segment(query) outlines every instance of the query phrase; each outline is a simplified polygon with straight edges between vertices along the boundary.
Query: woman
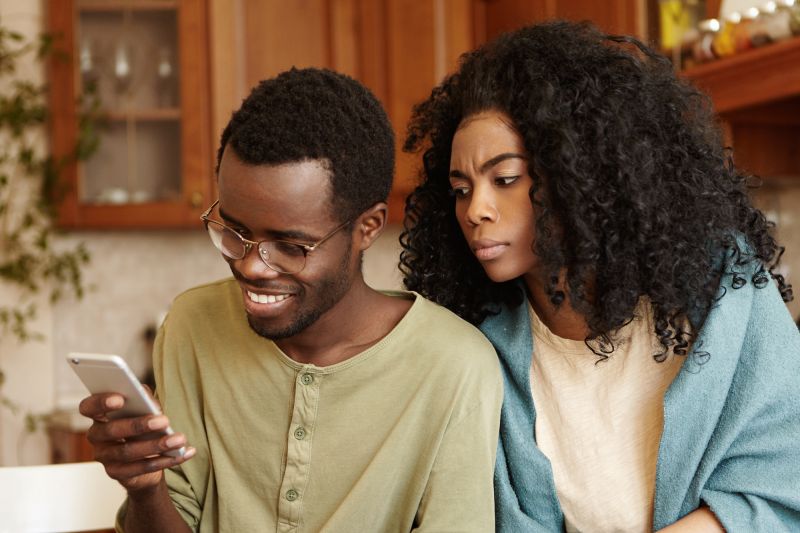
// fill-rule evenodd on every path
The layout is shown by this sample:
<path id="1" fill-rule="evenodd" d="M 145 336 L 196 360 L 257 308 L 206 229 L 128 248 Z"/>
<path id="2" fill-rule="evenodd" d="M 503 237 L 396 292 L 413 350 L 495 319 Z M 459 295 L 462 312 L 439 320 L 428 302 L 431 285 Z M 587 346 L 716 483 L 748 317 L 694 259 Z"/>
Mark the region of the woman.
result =
<path id="1" fill-rule="evenodd" d="M 459 69 L 415 108 L 404 149 L 424 151 L 422 181 L 407 201 L 401 261 L 405 284 L 478 325 L 494 344 L 503 364 L 506 385 L 495 479 L 498 531 L 723 531 L 800 531 L 800 337 L 783 303 L 792 298 L 791 288 L 775 270 L 782 251 L 769 233 L 770 225 L 747 197 L 747 176 L 735 168 L 723 147 L 707 98 L 674 76 L 669 64 L 633 38 L 603 36 L 592 26 L 561 22 L 523 28 L 464 56 Z"/>

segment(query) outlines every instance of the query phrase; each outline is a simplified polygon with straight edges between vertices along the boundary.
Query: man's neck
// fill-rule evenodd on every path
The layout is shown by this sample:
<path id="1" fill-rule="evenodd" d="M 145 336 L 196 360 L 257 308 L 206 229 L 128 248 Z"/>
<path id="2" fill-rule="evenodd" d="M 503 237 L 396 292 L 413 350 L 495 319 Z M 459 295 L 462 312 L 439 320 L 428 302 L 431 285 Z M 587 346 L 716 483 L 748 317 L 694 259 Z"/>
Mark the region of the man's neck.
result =
<path id="1" fill-rule="evenodd" d="M 373 290 L 360 277 L 342 299 L 326 312 L 315 322 L 300 333 L 292 337 L 276 341 L 276 345 L 293 360 L 305 364 L 312 364 L 322 367 L 340 363 L 357 355 L 376 343 L 388 334 L 402 318 L 410 307 L 411 301 L 390 297 Z"/>

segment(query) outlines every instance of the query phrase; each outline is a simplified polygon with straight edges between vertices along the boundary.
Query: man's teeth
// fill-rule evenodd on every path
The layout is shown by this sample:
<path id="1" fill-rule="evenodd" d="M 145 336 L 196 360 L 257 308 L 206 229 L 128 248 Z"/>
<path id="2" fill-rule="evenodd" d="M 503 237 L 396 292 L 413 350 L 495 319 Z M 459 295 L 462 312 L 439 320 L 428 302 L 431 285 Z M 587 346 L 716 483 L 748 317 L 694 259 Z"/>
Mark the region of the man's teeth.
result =
<path id="1" fill-rule="evenodd" d="M 246 292 L 251 301 L 258 303 L 264 304 L 269 303 L 276 303 L 284 300 L 290 296 L 289 294 L 272 295 L 258 294 L 248 291 Z"/>

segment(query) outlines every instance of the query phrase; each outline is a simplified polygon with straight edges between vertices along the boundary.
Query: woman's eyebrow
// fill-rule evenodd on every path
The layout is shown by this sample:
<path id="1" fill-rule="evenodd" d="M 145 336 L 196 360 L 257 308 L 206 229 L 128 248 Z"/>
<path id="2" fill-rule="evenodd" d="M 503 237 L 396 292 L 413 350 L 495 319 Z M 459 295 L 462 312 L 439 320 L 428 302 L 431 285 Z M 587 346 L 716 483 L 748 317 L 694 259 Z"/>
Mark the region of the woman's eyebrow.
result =
<path id="1" fill-rule="evenodd" d="M 506 152 L 495 156 L 486 161 L 480 166 L 479 171 L 483 173 L 500 163 L 506 160 L 515 158 L 527 161 L 527 157 L 523 154 L 510 152 Z M 463 172 L 457 169 L 454 169 L 449 172 L 449 177 L 457 178 L 470 179 Z"/>
<path id="2" fill-rule="evenodd" d="M 481 165 L 479 170 L 483 173 L 505 160 L 515 158 L 526 160 L 528 159 L 525 155 L 517 153 L 506 152 L 493 157 L 485 162 Z"/>

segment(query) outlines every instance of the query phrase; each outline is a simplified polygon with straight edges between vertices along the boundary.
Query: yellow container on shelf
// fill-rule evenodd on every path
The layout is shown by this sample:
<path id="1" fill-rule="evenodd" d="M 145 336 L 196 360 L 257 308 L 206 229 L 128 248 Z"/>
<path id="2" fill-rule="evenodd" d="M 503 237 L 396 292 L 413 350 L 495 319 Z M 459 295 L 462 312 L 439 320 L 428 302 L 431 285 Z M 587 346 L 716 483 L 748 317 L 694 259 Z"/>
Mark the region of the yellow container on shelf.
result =
<path id="1" fill-rule="evenodd" d="M 680 0 L 659 0 L 659 9 L 661 48 L 667 50 L 681 46 L 683 36 L 688 30 L 694 26 L 695 12 L 686 6 L 684 1 Z"/>
<path id="2" fill-rule="evenodd" d="M 727 15 L 721 26 L 720 30 L 716 34 L 713 41 L 712 46 L 714 52 L 717 57 L 726 57 L 736 54 L 735 37 L 736 28 L 741 20 L 741 15 L 734 11 Z"/>

